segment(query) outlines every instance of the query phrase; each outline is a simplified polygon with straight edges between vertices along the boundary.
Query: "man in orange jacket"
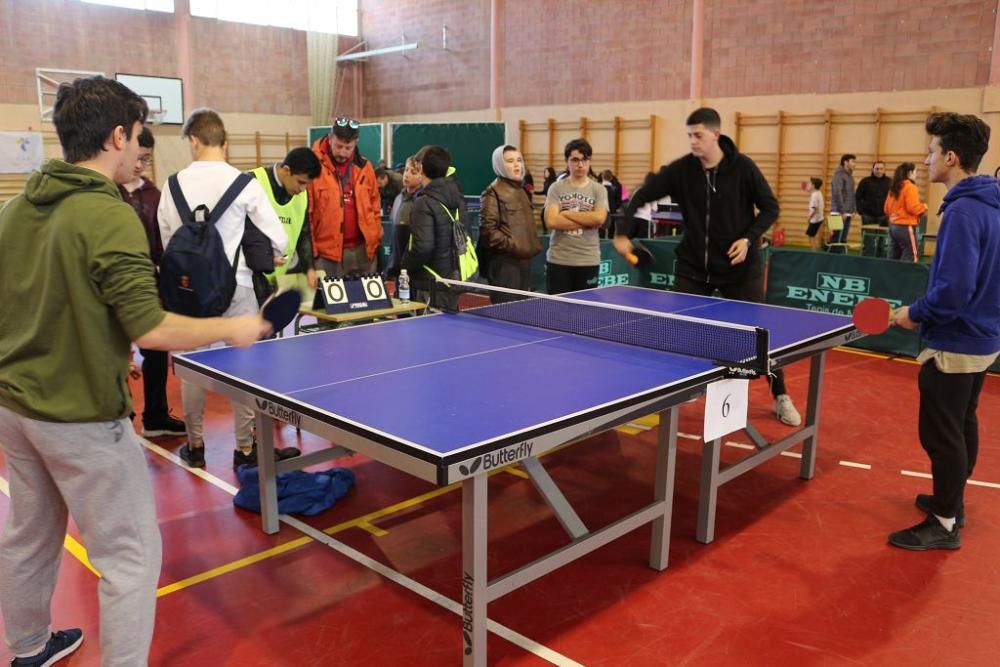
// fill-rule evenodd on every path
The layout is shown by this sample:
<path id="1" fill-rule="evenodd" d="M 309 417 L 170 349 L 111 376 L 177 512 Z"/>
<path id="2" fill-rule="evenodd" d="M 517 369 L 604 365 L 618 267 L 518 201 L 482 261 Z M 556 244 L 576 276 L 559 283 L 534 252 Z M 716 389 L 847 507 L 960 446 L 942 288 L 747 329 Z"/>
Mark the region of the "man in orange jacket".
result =
<path id="1" fill-rule="evenodd" d="M 340 116 L 335 120 L 331 133 L 315 142 L 311 148 L 322 164 L 322 173 L 308 185 L 309 206 L 308 213 L 317 268 L 322 270 L 329 276 L 340 277 L 348 274 L 373 273 L 377 270 L 377 256 L 382 236 L 380 195 L 372 165 L 358 153 L 359 123 L 355 120 Z"/>

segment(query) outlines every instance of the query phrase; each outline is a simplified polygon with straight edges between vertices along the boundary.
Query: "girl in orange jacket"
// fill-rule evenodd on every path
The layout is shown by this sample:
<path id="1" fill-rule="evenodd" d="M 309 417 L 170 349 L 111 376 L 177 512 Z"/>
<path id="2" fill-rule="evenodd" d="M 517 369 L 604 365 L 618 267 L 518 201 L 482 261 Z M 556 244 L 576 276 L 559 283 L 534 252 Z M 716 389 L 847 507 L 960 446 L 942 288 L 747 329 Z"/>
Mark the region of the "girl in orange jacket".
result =
<path id="1" fill-rule="evenodd" d="M 892 258 L 915 262 L 919 259 L 916 240 L 916 229 L 920 216 L 927 211 L 927 205 L 919 201 L 918 189 L 914 181 L 916 168 L 913 162 L 904 162 L 896 168 L 887 198 L 884 205 L 884 211 L 889 218 L 889 233 L 892 240 Z"/>

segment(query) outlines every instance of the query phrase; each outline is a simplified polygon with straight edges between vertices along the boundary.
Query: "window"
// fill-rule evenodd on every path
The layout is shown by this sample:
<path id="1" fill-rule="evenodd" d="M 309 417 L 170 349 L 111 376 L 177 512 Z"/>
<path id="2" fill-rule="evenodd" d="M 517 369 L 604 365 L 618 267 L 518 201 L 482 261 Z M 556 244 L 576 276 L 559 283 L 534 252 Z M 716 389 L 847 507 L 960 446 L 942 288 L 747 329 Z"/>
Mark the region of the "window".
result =
<path id="1" fill-rule="evenodd" d="M 236 22 L 356 36 L 358 32 L 358 0 L 285 0 L 279 4 L 271 0 L 190 0 L 191 15 L 195 16 Z"/>
<path id="2" fill-rule="evenodd" d="M 130 9 L 147 10 L 171 13 L 174 13 L 174 0 L 83 0 L 83 2 L 90 4 L 102 5 Z"/>

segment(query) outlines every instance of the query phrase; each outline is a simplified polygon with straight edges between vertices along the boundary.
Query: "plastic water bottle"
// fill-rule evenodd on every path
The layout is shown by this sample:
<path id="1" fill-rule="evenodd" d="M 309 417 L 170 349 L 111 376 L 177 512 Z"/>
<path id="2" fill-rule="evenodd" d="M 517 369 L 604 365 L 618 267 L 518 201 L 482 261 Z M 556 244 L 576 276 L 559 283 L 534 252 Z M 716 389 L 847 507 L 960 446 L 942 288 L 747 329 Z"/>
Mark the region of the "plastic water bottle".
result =
<path id="1" fill-rule="evenodd" d="M 406 269 L 402 269 L 398 277 L 397 284 L 399 300 L 403 303 L 408 303 L 410 300 L 410 280 Z"/>

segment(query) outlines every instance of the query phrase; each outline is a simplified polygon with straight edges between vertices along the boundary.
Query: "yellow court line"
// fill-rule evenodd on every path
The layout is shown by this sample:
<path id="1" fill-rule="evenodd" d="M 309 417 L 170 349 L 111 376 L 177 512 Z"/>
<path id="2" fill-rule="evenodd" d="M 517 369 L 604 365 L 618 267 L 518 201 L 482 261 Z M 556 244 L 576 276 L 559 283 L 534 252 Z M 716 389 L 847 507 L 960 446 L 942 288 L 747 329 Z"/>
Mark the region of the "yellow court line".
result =
<path id="1" fill-rule="evenodd" d="M 298 548 L 314 541 L 311 537 L 303 537 L 278 546 L 225 564 L 162 587 L 157 590 L 157 598 L 162 597 L 197 584 L 246 567 L 256 563 Z"/>
<path id="2" fill-rule="evenodd" d="M 855 355 L 883 359 L 884 361 L 892 358 L 888 355 L 851 348 L 841 347 L 836 347 L 837 351 Z"/>
<path id="3" fill-rule="evenodd" d="M 659 425 L 660 421 L 659 413 L 654 413 L 635 419 L 631 422 L 642 426 L 655 427 Z"/>
<path id="4" fill-rule="evenodd" d="M 333 526 L 322 530 L 326 535 L 334 535 L 355 527 L 378 537 L 389 535 L 387 531 L 376 525 L 375 521 L 417 506 L 438 497 L 459 489 L 462 482 L 456 482 Z M 304 537 L 279 546 L 259 552 L 164 586 L 157 590 L 157 597 L 162 597 L 178 591 L 290 551 L 312 542 L 312 538 Z M 164 458 L 170 460 L 190 473 L 196 473 L 199 477 L 232 495 L 236 492 L 233 487 L 203 470 L 191 470 L 182 465 L 176 455 L 148 441 L 143 439 L 146 448 Z M 529 478 L 525 472 L 510 466 L 489 472 L 489 476 L 507 472 L 521 478 Z M 554 453 L 583 440 L 583 438 L 554 448 L 539 457 Z"/>
<path id="5" fill-rule="evenodd" d="M 376 537 L 383 537 L 389 534 L 387 531 L 373 524 L 368 523 L 358 524 L 358 528 L 359 528 L 367 532 Z"/>
<path id="6" fill-rule="evenodd" d="M 100 579 L 101 573 L 90 563 L 86 548 L 78 541 L 67 533 L 64 542 L 65 548 L 85 566 L 89 570 Z"/>
<path id="7" fill-rule="evenodd" d="M 515 466 L 509 466 L 502 469 L 502 471 L 522 479 L 530 479 L 530 476 L 526 472 Z"/>
<path id="8" fill-rule="evenodd" d="M 85 547 L 81 543 L 67 533 L 64 540 L 64 546 L 70 554 L 74 556 L 84 566 L 98 577 L 102 575 L 95 569 L 89 560 Z M 9 498 L 10 494 L 9 483 L 5 478 L 0 477 L 0 491 Z"/>

